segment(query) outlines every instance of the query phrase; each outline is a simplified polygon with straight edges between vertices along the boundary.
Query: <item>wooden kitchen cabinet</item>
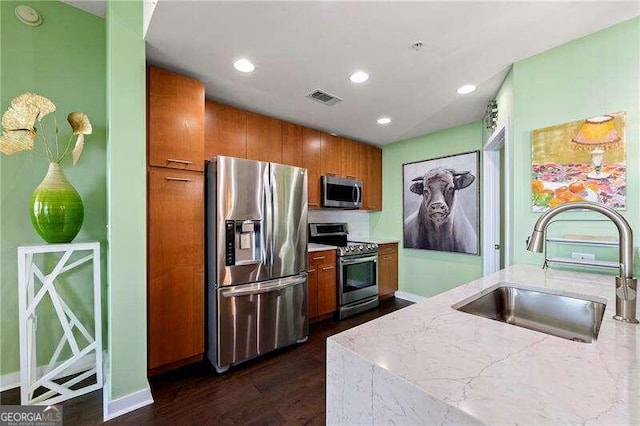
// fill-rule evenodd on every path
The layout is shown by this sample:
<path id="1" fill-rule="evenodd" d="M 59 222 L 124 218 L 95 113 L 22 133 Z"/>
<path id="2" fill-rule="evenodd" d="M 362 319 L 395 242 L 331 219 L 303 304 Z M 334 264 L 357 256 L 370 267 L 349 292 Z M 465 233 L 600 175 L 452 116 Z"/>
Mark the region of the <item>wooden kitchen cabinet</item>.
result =
<path id="1" fill-rule="evenodd" d="M 377 147 L 363 144 L 361 161 L 364 161 L 363 169 L 362 173 L 364 177 L 363 192 L 363 200 L 362 209 L 373 211 L 378 211 L 382 210 L 382 150 Z"/>
<path id="2" fill-rule="evenodd" d="M 349 139 L 343 138 L 342 147 L 342 175 L 347 178 L 355 179 L 363 181 L 366 180 L 362 172 L 363 168 L 363 165 L 360 158 L 363 153 L 362 147 L 364 144 Z"/>
<path id="3" fill-rule="evenodd" d="M 147 106 L 148 164 L 154 166 L 200 171 L 204 170 L 204 125 L 205 91 L 204 84 L 191 78 L 156 67 L 150 66 L 147 71 L 147 95 L 148 99 Z"/>
<path id="4" fill-rule="evenodd" d="M 308 301 L 310 321 L 318 321 L 330 317 L 337 308 L 336 256 L 335 250 L 328 250 L 324 251 L 314 252 L 309 253 L 309 267 L 308 271 L 309 279 L 309 294 Z"/>
<path id="5" fill-rule="evenodd" d="M 322 140 L 322 132 L 305 127 L 302 132 L 303 156 L 303 167 L 307 168 L 308 172 L 308 205 L 310 209 L 319 209 L 321 205 L 320 203 L 321 197 L 321 162 Z"/>
<path id="6" fill-rule="evenodd" d="M 282 148 L 283 144 L 282 137 L 282 123 L 280 120 L 251 112 L 247 112 L 247 120 L 246 157 L 251 160 L 282 163 Z"/>
<path id="7" fill-rule="evenodd" d="M 218 155 L 221 155 L 240 158 L 247 158 L 247 139 L 248 111 L 243 110 L 212 101 L 208 100 L 205 103 L 205 143 L 204 156 L 207 161 Z"/>
<path id="8" fill-rule="evenodd" d="M 327 175 L 340 177 L 343 176 L 342 169 L 343 143 L 343 139 L 338 136 L 334 136 L 324 132 L 321 132 L 321 162 L 320 175 L 323 176 Z"/>
<path id="9" fill-rule="evenodd" d="M 384 244 L 379 244 L 378 279 L 379 295 L 380 299 L 391 298 L 398 289 L 398 243 L 388 243 Z"/>
<path id="10" fill-rule="evenodd" d="M 304 148 L 303 143 L 303 126 L 286 122 L 282 122 L 282 163 L 299 167 L 305 167 L 303 155 Z"/>
<path id="11" fill-rule="evenodd" d="M 165 168 L 149 167 L 148 174 L 148 367 L 151 375 L 202 358 L 204 351 L 204 192 L 204 177 L 202 172 L 181 171 Z"/>

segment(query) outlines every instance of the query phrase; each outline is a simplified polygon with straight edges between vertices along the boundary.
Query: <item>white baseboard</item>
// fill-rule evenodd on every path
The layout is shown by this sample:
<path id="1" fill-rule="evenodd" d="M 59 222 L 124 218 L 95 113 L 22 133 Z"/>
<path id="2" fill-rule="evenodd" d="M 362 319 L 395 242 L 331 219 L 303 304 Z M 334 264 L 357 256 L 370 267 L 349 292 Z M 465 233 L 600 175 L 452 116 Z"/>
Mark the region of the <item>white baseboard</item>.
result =
<path id="1" fill-rule="evenodd" d="M 426 298 L 425 297 L 406 292 L 400 291 L 395 291 L 394 295 L 397 298 L 417 303 L 426 300 Z"/>
<path id="2" fill-rule="evenodd" d="M 4 392 L 4 391 L 19 387 L 20 385 L 20 371 L 15 371 L 17 372 L 10 373 L 0 376 L 0 392 Z"/>
<path id="3" fill-rule="evenodd" d="M 95 366 L 95 352 L 91 352 L 74 365 L 66 370 L 64 371 L 70 375 L 79 373 L 87 370 Z M 20 386 L 20 371 L 15 371 L 17 372 L 10 373 L 0 376 L 0 393 Z M 37 367 L 37 377 L 42 377 L 47 369 L 48 365 L 42 365 Z M 55 364 L 54 368 L 66 361 L 62 359 Z"/>
<path id="4" fill-rule="evenodd" d="M 103 390 L 104 394 L 103 403 L 104 401 L 103 412 L 103 421 L 107 421 L 143 407 L 152 404 L 154 401 L 148 383 L 146 387 L 140 390 L 113 400 L 108 400 L 108 396 L 110 393 L 109 384 L 106 384 Z"/>

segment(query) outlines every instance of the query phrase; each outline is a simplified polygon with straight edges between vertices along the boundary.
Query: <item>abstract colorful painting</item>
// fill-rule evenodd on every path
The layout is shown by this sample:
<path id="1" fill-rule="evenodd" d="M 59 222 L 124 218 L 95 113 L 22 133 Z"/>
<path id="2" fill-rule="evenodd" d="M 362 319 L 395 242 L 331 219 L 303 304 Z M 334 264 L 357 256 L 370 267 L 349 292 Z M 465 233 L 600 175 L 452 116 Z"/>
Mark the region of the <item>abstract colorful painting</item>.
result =
<path id="1" fill-rule="evenodd" d="M 573 201 L 593 201 L 618 210 L 626 209 L 626 163 L 625 112 L 618 112 L 566 123 L 532 131 L 532 211 L 542 212 L 561 204 Z"/>

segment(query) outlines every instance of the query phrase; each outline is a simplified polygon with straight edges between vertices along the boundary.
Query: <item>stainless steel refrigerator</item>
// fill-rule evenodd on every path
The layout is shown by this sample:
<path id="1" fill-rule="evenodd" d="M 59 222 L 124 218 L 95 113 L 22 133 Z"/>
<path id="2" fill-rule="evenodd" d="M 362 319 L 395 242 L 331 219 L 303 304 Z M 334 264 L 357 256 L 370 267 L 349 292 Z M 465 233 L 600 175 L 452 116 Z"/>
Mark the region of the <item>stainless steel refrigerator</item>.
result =
<path id="1" fill-rule="evenodd" d="M 230 366 L 294 343 L 305 341 L 308 335 L 307 224 L 307 169 L 271 163 L 219 156 L 207 164 L 206 190 L 207 266 L 207 357 L 218 372 L 226 371 Z"/>

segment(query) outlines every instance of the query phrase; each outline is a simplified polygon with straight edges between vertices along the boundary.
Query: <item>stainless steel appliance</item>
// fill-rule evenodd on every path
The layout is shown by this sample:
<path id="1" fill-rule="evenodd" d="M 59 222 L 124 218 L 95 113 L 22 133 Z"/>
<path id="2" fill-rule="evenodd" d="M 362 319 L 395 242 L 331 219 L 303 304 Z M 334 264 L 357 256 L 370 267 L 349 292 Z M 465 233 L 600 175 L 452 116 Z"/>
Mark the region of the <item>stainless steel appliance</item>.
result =
<path id="1" fill-rule="evenodd" d="M 359 209 L 362 205 L 362 192 L 363 182 L 358 180 L 347 178 L 340 178 L 332 176 L 322 176 L 321 181 L 322 207 L 330 207 L 350 209 Z"/>
<path id="2" fill-rule="evenodd" d="M 207 356 L 218 372 L 226 371 L 230 366 L 293 343 L 305 341 L 308 335 L 307 286 L 307 169 L 270 163 L 220 156 L 207 164 L 206 215 L 207 241 Z"/>
<path id="3" fill-rule="evenodd" d="M 309 225 L 310 233 L 309 241 L 312 242 L 333 245 L 337 245 L 337 289 L 339 309 L 338 314 L 340 319 L 353 315 L 378 306 L 379 302 L 378 295 L 378 247 L 376 243 L 356 242 L 348 241 L 348 223 L 314 223 Z"/>

